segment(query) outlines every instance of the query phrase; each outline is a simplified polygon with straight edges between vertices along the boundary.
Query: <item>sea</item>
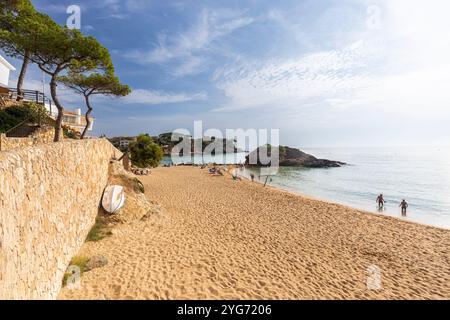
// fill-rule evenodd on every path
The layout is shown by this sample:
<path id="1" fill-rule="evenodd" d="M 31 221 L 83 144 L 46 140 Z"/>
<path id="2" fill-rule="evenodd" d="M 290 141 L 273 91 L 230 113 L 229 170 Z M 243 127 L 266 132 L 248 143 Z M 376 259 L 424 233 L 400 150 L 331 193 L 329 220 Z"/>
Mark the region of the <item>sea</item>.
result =
<path id="1" fill-rule="evenodd" d="M 377 213 L 391 216 L 406 220 L 447 229 L 450 229 L 450 147 L 393 147 L 391 148 L 310 148 L 301 150 L 320 158 L 341 161 L 348 164 L 339 168 L 318 168 L 281 167 L 276 175 L 271 177 L 266 181 L 272 186 L 318 199 L 326 200 Z M 179 158 L 175 163 L 196 163 L 238 164 L 245 162 L 245 153 L 210 156 L 194 155 Z M 237 171 L 239 175 L 248 178 L 252 172 L 258 181 L 259 169 L 251 168 Z M 381 212 L 377 210 L 376 198 L 379 194 L 383 194 L 386 201 L 385 208 Z M 403 198 L 410 204 L 406 216 L 402 216 L 399 205 Z M 163 163 L 169 163 L 171 158 L 165 158 Z M 262 176 L 258 182 L 265 182 L 266 178 Z"/>

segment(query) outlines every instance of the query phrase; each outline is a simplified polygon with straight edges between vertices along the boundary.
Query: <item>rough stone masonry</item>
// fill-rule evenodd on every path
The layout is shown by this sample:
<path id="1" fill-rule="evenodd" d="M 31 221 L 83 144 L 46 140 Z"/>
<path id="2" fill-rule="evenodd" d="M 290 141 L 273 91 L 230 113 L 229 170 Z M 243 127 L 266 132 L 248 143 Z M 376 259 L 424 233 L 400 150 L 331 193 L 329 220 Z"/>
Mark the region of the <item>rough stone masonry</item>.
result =
<path id="1" fill-rule="evenodd" d="M 88 140 L 75 140 L 39 145 L 0 152 L 0 299 L 55 299 L 60 289 L 63 275 L 71 259 L 79 250 L 95 220 L 103 191 L 108 179 L 108 170 L 110 159 L 121 154 L 105 139 L 90 139 Z"/>

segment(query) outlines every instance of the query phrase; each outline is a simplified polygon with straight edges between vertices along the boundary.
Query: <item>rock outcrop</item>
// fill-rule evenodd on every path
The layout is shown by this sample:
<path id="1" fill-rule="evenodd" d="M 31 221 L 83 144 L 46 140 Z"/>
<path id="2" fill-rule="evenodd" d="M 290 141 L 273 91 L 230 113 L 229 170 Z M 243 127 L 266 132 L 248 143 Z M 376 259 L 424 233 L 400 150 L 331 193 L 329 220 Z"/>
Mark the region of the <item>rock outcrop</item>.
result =
<path id="1" fill-rule="evenodd" d="M 346 164 L 342 162 L 324 159 L 319 159 L 298 149 L 293 148 L 285 146 L 279 146 L 279 166 L 299 166 L 311 168 L 321 168 L 340 167 Z M 246 165 L 263 166 L 259 158 L 259 153 L 271 155 L 271 145 L 266 145 L 256 149 L 246 157 Z M 252 158 L 256 158 L 258 163 L 250 163 Z"/>

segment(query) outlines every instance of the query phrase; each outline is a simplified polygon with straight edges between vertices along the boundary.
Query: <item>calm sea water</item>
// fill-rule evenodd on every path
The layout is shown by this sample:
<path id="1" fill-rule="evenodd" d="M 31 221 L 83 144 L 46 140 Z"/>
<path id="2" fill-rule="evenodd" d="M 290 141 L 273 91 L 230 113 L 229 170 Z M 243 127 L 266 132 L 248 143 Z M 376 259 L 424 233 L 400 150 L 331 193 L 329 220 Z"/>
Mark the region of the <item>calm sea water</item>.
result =
<path id="1" fill-rule="evenodd" d="M 317 198 L 331 201 L 370 211 L 377 212 L 376 196 L 383 192 L 386 202 L 384 214 L 416 222 L 450 229 L 450 148 L 431 147 L 427 148 L 409 148 L 367 148 L 305 149 L 304 151 L 317 157 L 342 161 L 350 164 L 339 168 L 317 169 L 295 168 L 281 168 L 279 174 L 273 177 L 270 185 Z M 204 162 L 229 163 L 238 163 L 244 160 L 245 154 L 228 155 L 224 162 L 216 158 L 206 158 Z M 406 218 L 401 216 L 399 204 L 403 198 L 410 204 Z M 251 171 L 258 175 L 257 169 L 238 171 L 242 175 L 248 177 Z M 196 163 L 201 163 L 201 155 L 195 159 Z"/>

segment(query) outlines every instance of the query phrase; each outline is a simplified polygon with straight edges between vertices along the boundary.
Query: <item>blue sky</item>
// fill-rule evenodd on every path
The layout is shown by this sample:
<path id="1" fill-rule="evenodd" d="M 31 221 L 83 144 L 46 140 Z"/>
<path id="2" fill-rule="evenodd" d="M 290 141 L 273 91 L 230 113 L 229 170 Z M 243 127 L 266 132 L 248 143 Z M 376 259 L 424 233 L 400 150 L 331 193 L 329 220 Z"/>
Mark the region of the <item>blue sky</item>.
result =
<path id="1" fill-rule="evenodd" d="M 132 135 L 144 132 L 155 134 L 181 128 L 192 128 L 194 120 L 202 120 L 205 128 L 279 128 L 281 143 L 301 147 L 341 146 L 428 145 L 450 144 L 450 62 L 450 19 L 446 18 L 450 10 L 450 3 L 445 0 L 418 1 L 412 0 L 299 0 L 277 1 L 259 0 L 237 1 L 171 1 L 115 0 L 67 1 L 33 0 L 37 9 L 50 15 L 61 24 L 65 24 L 67 6 L 75 4 L 81 7 L 81 26 L 84 33 L 93 35 L 110 50 L 119 78 L 133 88 L 133 94 L 123 99 L 96 98 L 94 102 L 95 134 Z M 65 108 L 83 106 L 82 99 L 60 87 Z M 33 66 L 26 81 L 29 88 L 41 88 L 41 73 Z M 9 59 L 17 67 L 21 66 L 19 61 Z M 12 86 L 17 76 L 17 71 L 12 77 Z"/>

